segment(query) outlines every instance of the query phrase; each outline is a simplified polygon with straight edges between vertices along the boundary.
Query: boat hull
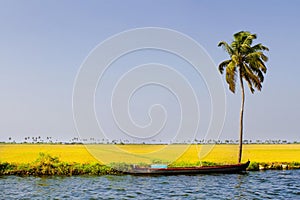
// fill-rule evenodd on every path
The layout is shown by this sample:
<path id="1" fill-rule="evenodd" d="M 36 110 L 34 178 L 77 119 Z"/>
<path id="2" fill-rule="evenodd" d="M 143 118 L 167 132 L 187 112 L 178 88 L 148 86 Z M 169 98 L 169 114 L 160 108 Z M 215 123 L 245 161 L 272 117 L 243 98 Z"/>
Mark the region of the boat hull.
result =
<path id="1" fill-rule="evenodd" d="M 242 164 L 228 165 L 215 166 L 201 167 L 191 167 L 161 168 L 147 168 L 137 167 L 127 172 L 128 174 L 139 175 L 172 175 L 193 174 L 199 174 L 220 173 L 236 173 L 244 171 L 246 171 L 246 168 L 250 165 L 250 161 L 247 162 Z"/>

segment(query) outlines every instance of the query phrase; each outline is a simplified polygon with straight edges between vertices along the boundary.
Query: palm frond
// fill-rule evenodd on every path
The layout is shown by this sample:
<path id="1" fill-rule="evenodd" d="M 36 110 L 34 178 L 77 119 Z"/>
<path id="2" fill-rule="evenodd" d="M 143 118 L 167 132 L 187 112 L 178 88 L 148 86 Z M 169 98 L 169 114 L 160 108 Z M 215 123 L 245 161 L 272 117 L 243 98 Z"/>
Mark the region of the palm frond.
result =
<path id="1" fill-rule="evenodd" d="M 240 41 L 236 41 L 236 40 L 232 42 L 231 45 L 232 48 L 234 52 L 239 52 L 240 50 L 240 45 L 241 45 Z"/>
<path id="2" fill-rule="evenodd" d="M 261 56 L 260 56 L 263 61 L 266 62 L 268 61 L 268 57 L 262 53 Z"/>
<path id="3" fill-rule="evenodd" d="M 265 73 L 266 73 L 267 69 L 264 63 L 265 62 L 268 60 L 268 57 L 266 56 L 261 52 L 251 52 L 253 53 L 249 53 L 246 57 L 245 55 L 244 60 L 247 64 L 248 63 L 253 67 L 257 68 L 261 70 Z"/>
<path id="4" fill-rule="evenodd" d="M 269 49 L 265 46 L 260 43 L 258 44 L 257 44 L 251 47 L 252 50 L 253 48 L 253 51 L 269 51 Z"/>
<path id="5" fill-rule="evenodd" d="M 235 93 L 236 83 L 236 64 L 232 61 L 227 65 L 226 70 L 226 82 L 228 83 L 230 91 L 233 91 L 231 92 Z"/>
<path id="6" fill-rule="evenodd" d="M 244 63 L 243 67 L 245 71 L 244 71 L 245 73 L 243 77 L 243 78 L 247 77 L 246 81 L 248 78 L 256 89 L 257 88 L 260 91 L 262 87 L 261 81 L 260 80 L 256 74 L 254 74 L 252 70 L 245 64 Z"/>
<path id="7" fill-rule="evenodd" d="M 244 57 L 244 60 L 247 62 L 254 61 L 258 59 L 262 56 L 263 53 L 258 51 L 259 52 L 252 52 L 248 54 Z"/>
<path id="8" fill-rule="evenodd" d="M 252 72 L 256 74 L 256 75 L 262 83 L 264 80 L 264 76 L 262 72 L 259 67 L 258 65 L 257 67 L 257 63 L 253 62 L 255 63 L 248 63 L 248 67 L 252 70 Z"/>
<path id="9" fill-rule="evenodd" d="M 245 37 L 246 36 L 252 34 L 249 32 L 245 31 L 241 31 L 236 33 L 233 35 L 235 41 L 243 41 Z"/>
<path id="10" fill-rule="evenodd" d="M 251 34 L 250 32 L 246 31 L 241 31 L 234 34 L 234 41 L 240 41 L 241 44 L 246 44 L 251 45 L 254 38 L 255 40 L 256 38 L 256 34 Z"/>
<path id="11" fill-rule="evenodd" d="M 265 46 L 260 43 L 252 46 L 253 41 L 257 38 L 256 34 L 252 34 L 246 31 L 240 31 L 233 35 L 234 40 L 229 44 L 223 41 L 222 41 L 217 45 L 222 47 L 226 50 L 230 57 L 230 59 L 224 61 L 219 64 L 219 70 L 222 75 L 226 67 L 226 81 L 228 84 L 231 92 L 235 93 L 236 85 L 236 80 L 238 73 L 241 78 L 247 82 L 249 88 L 252 93 L 256 90 L 261 90 L 264 79 L 264 73 L 266 73 L 267 69 L 264 62 L 268 62 L 268 57 L 262 52 L 270 50 Z"/>
<path id="12" fill-rule="evenodd" d="M 252 34 L 249 32 L 245 32 L 244 41 L 243 39 L 243 44 L 245 44 L 249 46 L 251 46 L 253 41 L 253 40 L 257 38 L 256 34 Z"/>
<path id="13" fill-rule="evenodd" d="M 235 64 L 236 66 L 237 64 L 238 62 L 239 64 L 239 60 L 240 60 L 238 56 L 237 55 L 233 55 L 232 54 L 231 59 Z"/>
<path id="14" fill-rule="evenodd" d="M 264 63 L 261 59 L 258 59 L 257 63 L 258 63 L 260 69 L 265 73 L 267 72 L 267 68 Z"/>
<path id="15" fill-rule="evenodd" d="M 230 60 L 227 60 L 223 61 L 223 62 L 219 64 L 219 70 L 222 75 L 224 71 L 224 69 L 225 67 L 226 69 L 227 65 L 232 61 Z"/>
<path id="16" fill-rule="evenodd" d="M 248 76 L 243 76 L 243 77 L 246 81 L 251 92 L 252 93 L 254 93 L 255 90 L 254 90 L 252 82 L 249 78 Z"/>
<path id="17" fill-rule="evenodd" d="M 245 44 L 243 43 L 240 47 L 241 53 L 243 54 L 247 54 L 247 52 L 251 51 L 251 46 L 247 44 Z"/>
<path id="18" fill-rule="evenodd" d="M 218 47 L 223 47 L 224 50 L 231 56 L 233 54 L 233 50 L 227 42 L 224 41 L 220 41 L 222 42 L 219 42 Z"/>

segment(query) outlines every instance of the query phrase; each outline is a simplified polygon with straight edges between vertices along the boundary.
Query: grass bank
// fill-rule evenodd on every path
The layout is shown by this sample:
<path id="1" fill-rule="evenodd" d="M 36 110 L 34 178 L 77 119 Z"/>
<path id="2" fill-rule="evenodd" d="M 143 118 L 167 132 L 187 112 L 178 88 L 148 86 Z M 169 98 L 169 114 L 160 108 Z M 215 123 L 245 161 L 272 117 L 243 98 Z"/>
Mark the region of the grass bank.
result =
<path id="1" fill-rule="evenodd" d="M 93 175 L 120 174 L 120 172 L 111 167 L 97 163 L 74 163 L 63 162 L 58 159 L 58 157 L 53 157 L 48 154 L 40 153 L 38 158 L 34 162 L 30 163 L 24 163 L 20 164 L 4 162 L 0 163 L 0 175 L 18 175 L 22 176 L 31 175 L 37 176 L 52 175 L 73 176 L 71 175 Z"/>
<path id="2" fill-rule="evenodd" d="M 92 163 L 79 163 L 73 162 L 71 163 L 60 161 L 58 157 L 54 157 L 48 154 L 40 153 L 37 159 L 30 163 L 24 163 L 20 164 L 4 162 L 0 162 L 0 175 L 7 175 L 30 176 L 51 176 L 55 175 L 62 176 L 87 175 L 121 175 L 124 171 L 128 171 L 133 166 L 127 163 L 112 163 L 108 165 L 104 165 L 98 162 Z M 252 171 L 265 170 L 300 169 L 300 162 L 284 163 L 264 163 L 252 162 L 247 170 Z M 172 167 L 177 167 L 200 166 L 212 166 L 219 165 L 221 164 L 204 161 L 202 162 L 199 161 L 195 163 L 188 163 L 180 161 L 181 162 L 177 161 L 167 166 Z M 138 163 L 139 166 L 149 166 L 149 164 L 145 163 Z M 154 163 L 161 163 L 161 161 L 153 162 Z"/>

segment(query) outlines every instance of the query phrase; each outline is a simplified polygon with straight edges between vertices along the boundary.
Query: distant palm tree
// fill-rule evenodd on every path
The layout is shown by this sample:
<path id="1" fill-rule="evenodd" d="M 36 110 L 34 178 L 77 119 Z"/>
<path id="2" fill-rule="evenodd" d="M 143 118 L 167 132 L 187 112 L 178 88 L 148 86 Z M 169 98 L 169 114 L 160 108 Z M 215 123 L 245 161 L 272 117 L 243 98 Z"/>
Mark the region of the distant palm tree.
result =
<path id="1" fill-rule="evenodd" d="M 242 155 L 243 131 L 243 118 L 245 97 L 244 86 L 244 79 L 246 82 L 251 92 L 254 93 L 254 88 L 260 91 L 262 87 L 262 83 L 264 80 L 264 73 L 266 73 L 267 69 L 264 63 L 268 60 L 267 56 L 262 53 L 266 50 L 268 51 L 269 49 L 261 44 L 252 45 L 253 40 L 257 38 L 255 34 L 251 34 L 250 32 L 243 31 L 233 34 L 234 41 L 230 45 L 222 40 L 218 45 L 219 47 L 222 46 L 229 55 L 231 59 L 223 61 L 219 65 L 219 70 L 222 75 L 226 67 L 226 81 L 228 84 L 231 92 L 235 93 L 236 84 L 236 80 L 239 79 L 240 83 L 242 100 L 241 99 L 240 122 L 239 149 L 238 161 L 240 164 Z"/>

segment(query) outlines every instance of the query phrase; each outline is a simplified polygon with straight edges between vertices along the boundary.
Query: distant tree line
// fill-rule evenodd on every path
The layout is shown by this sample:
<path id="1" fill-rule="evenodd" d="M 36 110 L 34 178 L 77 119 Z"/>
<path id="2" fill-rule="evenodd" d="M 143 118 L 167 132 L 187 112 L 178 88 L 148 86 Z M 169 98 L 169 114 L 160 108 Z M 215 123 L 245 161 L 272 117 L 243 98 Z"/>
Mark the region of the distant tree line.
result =
<path id="1" fill-rule="evenodd" d="M 179 141 L 167 141 L 157 140 L 153 139 L 148 141 L 141 141 L 135 140 L 131 141 L 127 139 L 121 140 L 123 139 L 111 139 L 113 140 L 105 139 L 97 139 L 92 137 L 90 138 L 83 138 L 75 137 L 67 141 L 61 141 L 50 136 L 45 137 L 39 136 L 29 137 L 31 136 L 26 136 L 23 141 L 17 142 L 11 137 L 8 138 L 8 141 L 4 141 L 0 142 L 1 143 L 20 143 L 27 144 L 25 143 L 32 144 L 88 144 L 125 144 L 238 144 L 239 140 L 228 139 L 224 140 L 206 139 L 194 139 L 193 141 L 189 140 Z M 300 143 L 300 141 L 293 141 L 293 142 L 286 140 L 282 140 L 278 139 L 278 140 L 273 139 L 261 140 L 257 139 L 257 140 L 246 139 L 242 141 L 245 144 L 296 144 Z"/>

